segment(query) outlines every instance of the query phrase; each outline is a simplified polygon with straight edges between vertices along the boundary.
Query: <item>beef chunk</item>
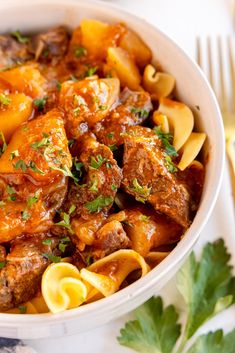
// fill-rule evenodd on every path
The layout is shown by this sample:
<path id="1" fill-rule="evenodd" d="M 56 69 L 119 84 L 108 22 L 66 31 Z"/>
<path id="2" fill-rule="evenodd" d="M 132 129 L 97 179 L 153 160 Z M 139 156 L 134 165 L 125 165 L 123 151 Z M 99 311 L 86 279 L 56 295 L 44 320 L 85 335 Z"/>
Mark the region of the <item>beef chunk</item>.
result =
<path id="1" fill-rule="evenodd" d="M 99 249 L 104 251 L 105 255 L 107 255 L 117 250 L 127 248 L 130 246 L 130 241 L 125 232 L 123 228 L 121 223 L 118 221 L 114 220 L 112 221 L 107 223 L 101 227 L 98 231 L 95 236 L 95 239 L 93 244 L 94 248 Z"/>
<path id="2" fill-rule="evenodd" d="M 82 185 L 77 185 L 72 182 L 70 186 L 66 204 L 67 211 L 72 205 L 76 206 L 75 214 L 79 215 L 86 219 L 89 218 L 90 213 L 106 212 L 111 208 L 117 190 L 120 186 L 122 175 L 121 169 L 118 166 L 116 161 L 113 157 L 112 151 L 106 146 L 99 143 L 92 137 L 87 137 L 83 142 L 81 149 L 81 153 L 78 161 L 83 164 L 85 171 L 85 175 L 82 181 Z"/>
<path id="3" fill-rule="evenodd" d="M 14 38 L 8 35 L 1 35 L 0 38 L 0 67 L 3 68 L 7 68 L 26 61 L 31 59 L 32 57 L 28 51 L 28 47 L 27 43 L 24 44 L 19 42 Z"/>
<path id="4" fill-rule="evenodd" d="M 126 88 L 122 93 L 120 99 L 120 105 L 110 113 L 108 117 L 99 122 L 95 125 L 94 132 L 97 136 L 98 140 L 106 145 L 119 145 L 123 143 L 123 137 L 128 127 L 131 126 L 140 124 L 144 122 L 152 108 L 151 98 L 148 92 L 133 92 Z"/>
<path id="5" fill-rule="evenodd" d="M 0 273 L 0 311 L 4 311 L 17 306 L 21 303 L 33 298 L 40 289 L 41 277 L 44 271 L 50 262 L 47 258 L 43 256 L 43 253 L 52 253 L 58 242 L 56 238 L 49 238 L 52 240 L 51 245 L 43 245 L 42 240 L 48 237 L 44 234 L 38 234 L 32 237 L 24 238 L 13 241 L 10 252 L 7 256 L 7 263 Z"/>
<path id="6" fill-rule="evenodd" d="M 33 37 L 30 44 L 30 48 L 31 52 L 35 55 L 35 59 L 44 62 L 52 62 L 53 65 L 57 64 L 64 56 L 66 53 L 68 46 L 69 39 L 69 35 L 67 31 L 63 26 L 59 26 L 44 33 L 39 34 Z"/>
<path id="7" fill-rule="evenodd" d="M 124 145 L 123 174 L 123 181 L 122 185 L 126 192 L 132 195 L 138 200 L 143 202 L 148 201 L 158 211 L 168 216 L 184 227 L 188 227 L 190 223 L 190 198 L 187 189 L 178 181 L 176 176 L 167 169 L 164 152 L 163 153 L 161 142 L 151 129 L 137 126 L 128 129 L 128 133 L 125 137 Z"/>

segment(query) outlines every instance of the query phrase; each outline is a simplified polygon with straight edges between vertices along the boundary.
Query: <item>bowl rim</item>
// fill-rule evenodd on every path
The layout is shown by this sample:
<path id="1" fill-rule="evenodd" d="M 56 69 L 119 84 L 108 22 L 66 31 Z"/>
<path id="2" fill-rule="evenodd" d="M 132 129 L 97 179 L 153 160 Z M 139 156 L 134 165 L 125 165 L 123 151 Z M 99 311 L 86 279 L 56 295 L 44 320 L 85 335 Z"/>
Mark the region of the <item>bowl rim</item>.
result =
<path id="1" fill-rule="evenodd" d="M 117 5 L 97 0 L 67 0 L 66 3 L 62 0 L 35 0 L 32 2 L 29 0 L 23 0 L 19 3 L 13 0 L 8 0 L 8 2 L 1 2 L 0 9 L 4 11 L 13 8 L 28 6 L 37 8 L 36 7 L 44 5 L 74 7 L 84 6 L 87 8 L 97 6 L 104 10 L 111 11 L 116 10 L 118 15 L 123 14 L 148 27 L 153 32 L 157 32 L 162 38 L 170 43 L 184 58 L 197 71 L 198 75 L 206 88 L 211 102 L 214 106 L 215 113 L 215 120 L 217 125 L 219 137 L 219 149 L 217 146 L 217 162 L 216 169 L 217 171 L 210 182 L 211 191 L 209 195 L 206 192 L 207 197 L 200 206 L 199 209 L 206 204 L 205 214 L 199 226 L 196 230 L 191 230 L 196 219 L 197 215 L 183 238 L 165 260 L 152 270 L 144 277 L 125 288 L 108 297 L 86 305 L 57 314 L 37 314 L 33 315 L 27 314 L 24 315 L 0 313 L 0 318 L 4 321 L 0 322 L 0 327 L 12 327 L 16 328 L 23 324 L 28 325 L 34 324 L 43 325 L 52 325 L 60 323 L 70 318 L 82 319 L 91 314 L 100 315 L 104 315 L 118 309 L 123 305 L 140 295 L 144 291 L 150 291 L 164 276 L 175 268 L 182 261 L 192 248 L 198 239 L 202 230 L 207 222 L 213 209 L 221 186 L 225 155 L 224 131 L 220 109 L 214 93 L 205 75 L 197 64 L 177 43 L 163 31 L 143 18 L 134 14 L 127 10 Z M 118 315 L 130 311 L 128 309 Z"/>

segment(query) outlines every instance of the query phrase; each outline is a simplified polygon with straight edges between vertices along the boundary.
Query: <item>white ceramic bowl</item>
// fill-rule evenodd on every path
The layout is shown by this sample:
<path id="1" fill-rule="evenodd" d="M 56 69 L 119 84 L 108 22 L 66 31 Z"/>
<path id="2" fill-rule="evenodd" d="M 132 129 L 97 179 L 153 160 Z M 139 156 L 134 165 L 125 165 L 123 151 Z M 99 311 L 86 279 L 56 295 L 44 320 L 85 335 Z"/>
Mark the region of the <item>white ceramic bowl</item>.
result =
<path id="1" fill-rule="evenodd" d="M 87 0 L 69 1 L 31 0 L 9 1 L 0 3 L 0 34 L 18 29 L 24 32 L 39 31 L 56 25 L 63 24 L 71 28 L 77 26 L 82 18 L 94 18 L 109 22 L 124 22 L 131 28 L 137 32 L 151 48 L 155 58 L 160 62 L 163 68 L 175 76 L 177 84 L 177 92 L 178 98 L 190 106 L 196 114 L 196 126 L 202 131 L 206 132 L 208 139 L 204 152 L 209 155 L 206 171 L 204 190 L 200 206 L 196 216 L 186 235 L 168 257 L 158 266 L 142 279 L 106 299 L 55 315 L 51 314 L 27 315 L 0 314 L 0 336 L 30 339 L 35 338 L 60 336 L 85 331 L 103 324 L 120 316 L 140 305 L 163 286 L 175 273 L 186 256 L 190 251 L 197 240 L 203 227 L 206 223 L 215 203 L 221 180 L 224 158 L 224 140 L 222 120 L 220 114 L 219 108 L 214 95 L 208 83 L 199 68 L 175 43 L 159 30 L 141 19 L 107 3 L 98 2 Z M 195 106 L 200 106 L 200 111 L 195 110 Z"/>

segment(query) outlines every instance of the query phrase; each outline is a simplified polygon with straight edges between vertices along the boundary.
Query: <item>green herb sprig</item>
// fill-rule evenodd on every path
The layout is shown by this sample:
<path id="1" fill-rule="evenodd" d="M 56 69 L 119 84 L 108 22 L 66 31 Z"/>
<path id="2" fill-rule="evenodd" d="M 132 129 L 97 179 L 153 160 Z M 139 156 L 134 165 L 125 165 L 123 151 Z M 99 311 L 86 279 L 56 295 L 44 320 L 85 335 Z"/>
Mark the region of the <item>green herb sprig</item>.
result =
<path id="1" fill-rule="evenodd" d="M 141 353 L 234 353 L 235 339 L 235 329 L 224 335 L 223 330 L 219 330 L 201 335 L 195 339 L 192 339 L 200 327 L 207 321 L 227 308 L 235 302 L 235 278 L 232 274 L 232 268 L 229 264 L 230 257 L 224 244 L 221 239 L 213 243 L 208 243 L 203 249 L 200 261 L 197 261 L 194 253 L 191 254 L 188 259 L 179 272 L 177 280 L 178 282 L 178 288 L 185 301 L 187 309 L 187 318 L 184 326 L 179 323 L 179 314 L 174 305 L 164 306 L 161 297 L 153 297 L 135 311 L 135 320 L 127 322 L 124 328 L 121 329 L 118 339 L 119 343 Z"/>

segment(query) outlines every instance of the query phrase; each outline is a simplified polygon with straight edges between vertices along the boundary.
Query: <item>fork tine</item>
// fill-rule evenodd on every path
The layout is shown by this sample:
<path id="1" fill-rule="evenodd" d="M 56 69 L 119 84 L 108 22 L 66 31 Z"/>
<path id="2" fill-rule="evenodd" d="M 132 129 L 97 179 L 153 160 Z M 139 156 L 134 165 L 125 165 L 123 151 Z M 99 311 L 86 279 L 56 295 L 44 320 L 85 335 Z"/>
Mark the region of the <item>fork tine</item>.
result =
<path id="1" fill-rule="evenodd" d="M 219 75 L 220 83 L 220 89 L 219 96 L 218 94 L 220 104 L 222 111 L 226 111 L 228 107 L 227 100 L 225 85 L 225 75 L 224 70 L 223 55 L 223 51 L 221 37 L 217 37 L 218 54 L 219 62 L 219 69 L 220 77 Z"/>
<path id="2" fill-rule="evenodd" d="M 201 46 L 201 42 L 200 37 L 197 37 L 196 40 L 196 59 L 198 64 L 202 69 L 202 61 Z"/>
<path id="3" fill-rule="evenodd" d="M 207 37 L 207 50 L 208 64 L 209 78 L 208 76 L 211 85 L 214 91 L 216 91 L 215 86 L 215 82 L 213 74 L 213 61 L 212 57 L 213 57 L 212 53 L 211 38 L 209 37 Z"/>
<path id="4" fill-rule="evenodd" d="M 231 95 L 231 109 L 233 113 L 235 110 L 235 60 L 234 55 L 232 42 L 232 38 L 228 36 L 227 39 L 227 44 L 229 63 L 229 75 L 231 82 L 231 86 L 232 90 Z"/>

